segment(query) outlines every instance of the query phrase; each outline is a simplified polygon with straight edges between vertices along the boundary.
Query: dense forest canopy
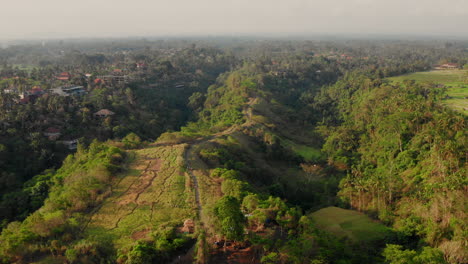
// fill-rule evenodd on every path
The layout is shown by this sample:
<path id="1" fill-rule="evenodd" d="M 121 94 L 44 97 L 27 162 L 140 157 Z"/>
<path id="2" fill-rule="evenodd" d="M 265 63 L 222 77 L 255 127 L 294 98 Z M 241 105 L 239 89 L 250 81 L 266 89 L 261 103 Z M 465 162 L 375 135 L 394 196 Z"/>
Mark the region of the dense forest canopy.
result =
<path id="1" fill-rule="evenodd" d="M 0 263 L 169 263 L 189 251 L 198 263 L 223 263 L 230 256 L 241 262 L 243 257 L 260 263 L 468 263 L 466 201 L 467 193 L 467 145 L 466 114 L 451 107 L 446 100 L 461 95 L 459 103 L 465 106 L 468 95 L 468 43 L 446 41 L 230 39 L 148 39 L 65 41 L 15 44 L 0 50 L 0 252 Z M 429 80 L 394 82 L 387 78 L 422 71 L 431 73 L 434 68 L 456 72 L 457 80 L 447 80 L 443 84 Z M 128 209 L 113 227 L 102 226 L 95 216 L 108 217 L 106 210 L 119 214 Z M 149 223 L 141 223 L 135 218 L 150 211 Z M 327 227 L 327 217 L 340 222 L 339 227 Z M 153 183 L 165 175 L 163 182 Z"/>

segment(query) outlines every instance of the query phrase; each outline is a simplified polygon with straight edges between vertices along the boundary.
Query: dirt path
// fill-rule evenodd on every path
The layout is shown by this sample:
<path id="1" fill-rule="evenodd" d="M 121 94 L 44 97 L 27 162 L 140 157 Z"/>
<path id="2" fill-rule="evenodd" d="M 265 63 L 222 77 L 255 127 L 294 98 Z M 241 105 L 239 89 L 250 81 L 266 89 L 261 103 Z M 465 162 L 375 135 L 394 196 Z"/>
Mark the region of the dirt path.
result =
<path id="1" fill-rule="evenodd" d="M 232 126 L 225 130 L 217 133 L 213 135 L 206 138 L 200 139 L 190 142 L 184 153 L 185 166 L 192 182 L 195 195 L 195 201 L 197 205 L 197 211 L 198 223 L 202 229 L 204 225 L 202 218 L 203 207 L 201 202 L 200 195 L 199 185 L 197 177 L 193 171 L 194 166 L 191 163 L 191 156 L 194 152 L 194 147 L 198 145 L 206 142 L 211 141 L 222 136 L 231 134 L 238 130 L 242 127 L 246 126 L 250 126 L 252 123 L 252 105 L 257 102 L 257 98 L 250 98 L 248 102 L 243 110 L 244 115 L 246 118 L 245 122 L 240 126 L 236 125 Z M 195 244 L 185 255 L 179 257 L 191 259 L 195 248 Z M 172 263 L 189 263 L 191 262 L 186 262 L 175 259 Z M 160 145 L 165 145 L 166 143 Z"/>
<path id="2" fill-rule="evenodd" d="M 193 174 L 192 167 L 190 163 L 189 154 L 192 150 L 195 145 L 192 144 L 186 149 L 184 154 L 184 158 L 186 162 L 186 167 L 192 181 L 194 188 L 195 196 L 195 200 L 197 205 L 198 211 L 198 218 L 201 219 L 202 211 L 202 206 L 200 200 L 200 195 L 197 177 Z M 202 225 L 204 223 L 200 222 L 201 226 Z"/>
<path id="3" fill-rule="evenodd" d="M 223 131 L 217 133 L 207 138 L 193 142 L 189 146 L 185 151 L 184 156 L 186 163 L 186 167 L 192 181 L 194 188 L 195 195 L 195 199 L 198 209 L 198 217 L 201 225 L 203 226 L 203 222 L 201 221 L 202 211 L 203 210 L 202 205 L 200 201 L 200 193 L 199 189 L 198 180 L 196 176 L 193 172 L 193 167 L 190 162 L 190 153 L 193 152 L 194 147 L 199 144 L 210 141 L 222 136 L 231 134 L 239 129 L 239 126 L 235 125 Z M 249 98 L 249 100 L 246 105 L 246 106 L 243 110 L 244 116 L 246 116 L 246 121 L 240 127 L 251 125 L 252 121 L 252 105 L 257 102 L 257 98 Z"/>

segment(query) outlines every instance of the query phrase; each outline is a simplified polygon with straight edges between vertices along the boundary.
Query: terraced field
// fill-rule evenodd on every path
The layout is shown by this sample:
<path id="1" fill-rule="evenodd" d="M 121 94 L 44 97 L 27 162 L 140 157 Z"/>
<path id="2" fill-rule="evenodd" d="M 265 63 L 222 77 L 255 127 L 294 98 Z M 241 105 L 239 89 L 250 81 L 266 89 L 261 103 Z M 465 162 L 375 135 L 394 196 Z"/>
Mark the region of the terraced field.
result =
<path id="1" fill-rule="evenodd" d="M 186 145 L 181 144 L 172 146 L 155 146 L 135 151 L 136 158 L 131 167 L 130 173 L 116 182 L 112 188 L 112 194 L 95 213 L 91 215 L 90 221 L 84 232 L 89 236 L 106 236 L 120 247 L 131 244 L 136 240 L 146 238 L 151 231 L 167 224 L 182 224 L 185 219 L 195 219 L 197 208 L 191 186 L 189 175 L 184 172 L 184 153 Z"/>

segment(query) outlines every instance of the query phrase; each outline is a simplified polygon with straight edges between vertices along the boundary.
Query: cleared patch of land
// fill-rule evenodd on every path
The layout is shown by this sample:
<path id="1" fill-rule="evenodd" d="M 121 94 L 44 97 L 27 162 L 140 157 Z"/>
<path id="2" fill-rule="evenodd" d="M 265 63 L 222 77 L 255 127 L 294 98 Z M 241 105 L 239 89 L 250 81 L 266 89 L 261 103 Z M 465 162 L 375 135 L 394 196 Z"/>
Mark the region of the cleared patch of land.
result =
<path id="1" fill-rule="evenodd" d="M 382 224 L 371 219 L 364 214 L 353 210 L 348 210 L 336 207 L 328 207 L 319 210 L 311 214 L 312 219 L 314 220 L 319 227 L 339 237 L 346 237 L 355 242 L 369 242 L 381 239 L 383 239 L 391 230 Z"/>
<path id="2" fill-rule="evenodd" d="M 112 188 L 112 194 L 96 212 L 91 216 L 89 226 L 84 230 L 88 236 L 106 236 L 115 242 L 120 247 L 132 244 L 136 240 L 147 238 L 151 232 L 165 225 L 181 224 L 187 219 L 193 219 L 196 215 L 196 207 L 190 185 L 190 180 L 183 170 L 184 161 L 183 156 L 185 145 L 176 145 L 172 146 L 166 146 L 150 147 L 136 151 L 136 158 L 131 167 L 129 174 L 119 179 Z"/>
<path id="3" fill-rule="evenodd" d="M 418 72 L 406 75 L 388 78 L 391 82 L 402 82 L 406 80 L 413 80 L 417 82 L 431 82 L 444 85 L 447 89 L 448 98 L 444 100 L 444 104 L 445 104 L 456 110 L 468 115 L 468 70 L 437 70 L 433 71 L 423 72 Z"/>
<path id="4" fill-rule="evenodd" d="M 302 144 L 298 144 L 290 140 L 286 139 L 281 141 L 284 145 L 284 146 L 288 147 L 294 152 L 298 155 L 302 157 L 307 162 L 312 162 L 316 161 L 320 159 L 322 155 L 320 149 L 316 148 Z"/>

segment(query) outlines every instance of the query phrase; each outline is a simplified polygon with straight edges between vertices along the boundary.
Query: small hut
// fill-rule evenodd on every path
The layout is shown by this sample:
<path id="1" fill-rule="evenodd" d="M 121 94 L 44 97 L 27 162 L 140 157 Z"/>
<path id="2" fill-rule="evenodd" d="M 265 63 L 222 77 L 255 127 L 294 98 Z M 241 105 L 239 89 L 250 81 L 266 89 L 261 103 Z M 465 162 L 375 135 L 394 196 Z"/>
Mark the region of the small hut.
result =
<path id="1" fill-rule="evenodd" d="M 186 220 L 185 220 L 182 228 L 181 231 L 185 233 L 194 233 L 195 225 L 193 220 L 192 219 L 188 219 Z"/>
<path id="2" fill-rule="evenodd" d="M 114 115 L 115 113 L 107 109 L 102 109 L 97 112 L 93 114 L 95 115 L 93 116 L 102 118 Z"/>

